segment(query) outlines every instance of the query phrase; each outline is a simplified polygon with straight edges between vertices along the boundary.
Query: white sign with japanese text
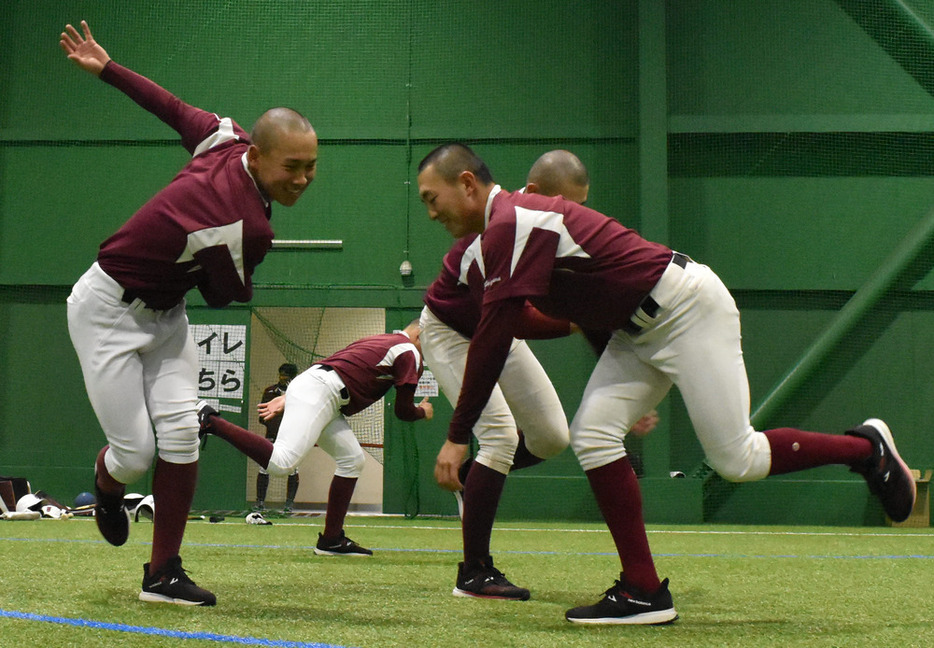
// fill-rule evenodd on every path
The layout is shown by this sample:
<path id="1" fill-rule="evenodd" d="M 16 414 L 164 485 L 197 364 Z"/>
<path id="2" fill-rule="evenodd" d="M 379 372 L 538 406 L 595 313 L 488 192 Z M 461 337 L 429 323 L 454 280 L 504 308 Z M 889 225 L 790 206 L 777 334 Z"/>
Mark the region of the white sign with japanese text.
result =
<path id="1" fill-rule="evenodd" d="M 212 325 L 190 325 L 191 332 L 198 349 L 199 363 L 199 398 L 223 399 L 242 399 L 245 378 L 246 340 L 247 329 L 246 325 Z"/>

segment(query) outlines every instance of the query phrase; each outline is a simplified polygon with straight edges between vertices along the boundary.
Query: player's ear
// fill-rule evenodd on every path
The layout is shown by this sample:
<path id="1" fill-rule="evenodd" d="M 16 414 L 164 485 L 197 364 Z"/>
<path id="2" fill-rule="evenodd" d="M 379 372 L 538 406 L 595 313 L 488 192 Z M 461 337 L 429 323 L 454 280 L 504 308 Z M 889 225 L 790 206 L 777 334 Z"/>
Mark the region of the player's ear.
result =
<path id="1" fill-rule="evenodd" d="M 468 194 L 476 189 L 478 182 L 476 177 L 470 170 L 463 170 L 458 177 L 458 181 Z"/>
<path id="2" fill-rule="evenodd" d="M 529 182 L 526 186 L 525 192 L 531 194 L 536 194 L 540 193 L 539 186 L 534 182 Z"/>
<path id="3" fill-rule="evenodd" d="M 260 156 L 260 151 L 258 147 L 254 144 L 250 144 L 247 151 L 247 162 L 250 164 L 255 164 Z"/>

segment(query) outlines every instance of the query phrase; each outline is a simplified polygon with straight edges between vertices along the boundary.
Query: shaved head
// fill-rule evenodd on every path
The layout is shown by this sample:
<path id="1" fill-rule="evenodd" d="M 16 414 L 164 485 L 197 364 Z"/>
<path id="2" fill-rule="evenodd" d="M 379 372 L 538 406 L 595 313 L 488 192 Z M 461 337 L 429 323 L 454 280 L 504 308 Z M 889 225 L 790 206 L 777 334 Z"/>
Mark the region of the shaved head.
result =
<path id="1" fill-rule="evenodd" d="M 248 169 L 266 201 L 273 200 L 285 206 L 292 206 L 316 177 L 318 143 L 316 133 L 307 119 L 292 109 L 280 107 L 268 110 L 255 123 L 251 133 L 252 144 L 247 151 L 247 163 Z"/>
<path id="2" fill-rule="evenodd" d="M 253 144 L 262 151 L 267 152 L 273 149 L 278 145 L 281 135 L 287 133 L 313 133 L 314 129 L 308 120 L 298 112 L 289 108 L 277 107 L 267 111 L 255 122 L 250 136 Z"/>
<path id="3" fill-rule="evenodd" d="M 574 195 L 579 194 L 581 190 L 589 188 L 590 181 L 587 169 L 577 156 L 567 150 L 553 150 L 542 155 L 532 166 L 527 177 L 527 187 L 535 193 L 551 196 L 562 195 L 570 199 Z"/>
<path id="4" fill-rule="evenodd" d="M 483 183 L 488 184 L 493 182 L 492 174 L 487 166 L 472 149 L 462 143 L 448 143 L 438 147 L 428 154 L 419 164 L 418 171 L 422 171 L 431 165 L 446 182 L 453 182 L 464 171 L 469 171 Z"/>

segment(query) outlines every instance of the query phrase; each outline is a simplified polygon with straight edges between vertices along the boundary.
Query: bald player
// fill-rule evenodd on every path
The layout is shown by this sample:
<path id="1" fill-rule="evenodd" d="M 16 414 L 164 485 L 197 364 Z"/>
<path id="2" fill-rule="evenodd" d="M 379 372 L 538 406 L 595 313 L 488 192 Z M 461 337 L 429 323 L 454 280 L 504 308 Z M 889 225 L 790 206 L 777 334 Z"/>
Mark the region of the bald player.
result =
<path id="1" fill-rule="evenodd" d="M 342 556 L 369 556 L 373 553 L 345 536 L 343 525 L 357 481 L 365 467 L 365 454 L 346 418 L 365 409 L 380 399 L 394 386 L 396 393 L 394 413 L 402 421 L 431 420 L 434 408 L 426 396 L 416 405 L 413 400 L 423 367 L 418 320 L 414 320 L 400 332 L 367 336 L 320 361 L 294 379 L 284 394 L 258 406 L 261 419 L 282 415 L 279 432 L 274 442 L 224 420 L 205 401 L 198 405 L 203 434 L 213 434 L 222 438 L 257 463 L 270 474 L 280 476 L 290 474 L 317 444 L 336 461 L 336 469 L 329 490 L 324 531 L 320 533 L 314 552 L 319 555 Z"/>
<path id="2" fill-rule="evenodd" d="M 724 478 L 738 483 L 830 464 L 841 464 L 862 475 L 892 520 L 906 520 L 917 497 L 914 480 L 898 452 L 886 423 L 873 417 L 839 435 L 781 428 L 758 432 L 750 424 L 748 383 L 742 356 L 739 313 L 727 289 L 709 268 L 658 243 L 647 241 L 617 221 L 564 199 L 505 192 L 496 184 L 486 164 L 463 144 L 445 144 L 432 151 L 419 164 L 418 187 L 430 218 L 442 223 L 456 237 L 482 232 L 483 301 L 480 320 L 470 344 L 463 384 L 446 441 L 436 461 L 436 475 L 441 484 L 456 485 L 458 468 L 466 453 L 468 437 L 504 368 L 520 316 L 528 299 L 546 315 L 567 318 L 583 327 L 611 332 L 611 337 L 592 374 L 570 428 L 571 443 L 617 546 L 622 572 L 599 602 L 566 611 L 567 621 L 594 624 L 663 624 L 678 618 L 666 580 L 659 580 L 645 531 L 640 490 L 623 442 L 631 425 L 677 385 L 709 464 Z"/>
<path id="3" fill-rule="evenodd" d="M 163 190 L 150 199 L 114 234 L 101 244 L 95 264 L 77 281 L 67 302 L 69 332 L 81 365 L 88 395 L 109 444 L 100 451 L 95 465 L 96 523 L 103 537 L 114 546 L 125 544 L 130 530 L 123 499 L 126 485 L 141 478 L 155 461 L 152 492 L 156 502 L 150 562 L 145 563 L 140 600 L 185 605 L 215 605 L 215 595 L 197 585 L 184 573 L 179 552 L 196 484 L 199 446 L 197 350 L 189 333 L 184 296 L 195 286 L 212 308 L 250 300 L 252 292 L 251 274 L 272 245 L 273 233 L 269 223 L 272 201 L 291 207 L 315 178 L 318 141 L 314 130 L 305 117 L 288 108 L 274 108 L 260 117 L 249 136 L 236 122 L 190 106 L 151 81 L 115 63 L 93 37 L 86 22 L 81 21 L 82 32 L 67 24 L 59 43 L 71 62 L 121 91 L 178 132 L 192 159 Z"/>

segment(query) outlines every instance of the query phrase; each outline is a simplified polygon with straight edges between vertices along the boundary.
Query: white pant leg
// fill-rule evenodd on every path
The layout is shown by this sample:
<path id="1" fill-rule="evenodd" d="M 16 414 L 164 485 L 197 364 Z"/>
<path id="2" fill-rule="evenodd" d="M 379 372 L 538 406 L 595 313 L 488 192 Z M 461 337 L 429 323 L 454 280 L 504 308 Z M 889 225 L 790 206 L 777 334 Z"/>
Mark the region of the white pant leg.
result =
<path id="1" fill-rule="evenodd" d="M 143 349 L 140 354 L 143 364 L 144 391 L 148 409 L 155 431 L 159 457 L 170 463 L 183 464 L 196 462 L 199 457 L 199 424 L 197 416 L 197 391 L 198 361 L 196 345 L 190 334 L 187 315 L 183 307 L 177 307 L 159 316 L 165 321 L 160 322 L 160 338 L 149 348 Z"/>
<path id="2" fill-rule="evenodd" d="M 455 407 L 461 390 L 470 340 L 440 321 L 426 306 L 420 317 L 420 341 L 425 362 L 432 372 L 450 403 Z M 477 462 L 503 474 L 509 473 L 518 441 L 516 424 L 498 383 L 494 388 L 486 405 L 473 429 L 473 433 L 479 444 Z"/>
<path id="3" fill-rule="evenodd" d="M 616 332 L 610 340 L 591 375 L 586 387 L 579 407 L 570 425 L 571 445 L 582 467 L 586 471 L 611 463 L 626 455 L 624 439 L 630 428 L 646 413 L 656 407 L 668 392 L 672 383 L 664 373 L 644 362 L 632 351 L 622 332 Z"/>
<path id="4" fill-rule="evenodd" d="M 514 343 L 500 377 L 499 385 L 519 429 L 523 432 L 526 446 L 531 453 L 541 459 L 548 459 L 562 452 L 569 445 L 569 430 L 566 414 L 550 379 L 526 342 L 522 340 Z"/>
<path id="5" fill-rule="evenodd" d="M 318 445 L 336 461 L 335 476 L 347 478 L 357 478 L 362 474 L 366 460 L 364 451 L 345 417 L 341 415 L 327 425 L 318 439 Z"/>
<path id="6" fill-rule="evenodd" d="M 741 347 L 739 314 L 731 296 L 718 277 L 706 266 L 690 262 L 676 280 L 669 283 L 667 292 L 657 297 L 663 311 L 652 327 L 636 337 L 621 331 L 615 332 L 591 379 L 595 389 L 606 389 L 612 394 L 624 394 L 638 404 L 619 407 L 619 430 L 628 429 L 637 419 L 632 418 L 634 410 L 640 416 L 657 404 L 661 387 L 669 380 L 678 386 L 699 440 L 712 467 L 725 478 L 734 481 L 759 480 L 768 474 L 770 466 L 770 447 L 764 435 L 753 430 L 749 421 L 749 391 Z M 613 452 L 611 436 L 591 433 L 592 428 L 612 425 L 614 404 L 604 399 L 597 403 L 604 409 L 593 412 L 584 411 L 584 402 L 572 428 L 572 443 L 585 470 L 605 464 Z"/>
<path id="7" fill-rule="evenodd" d="M 285 406 L 281 423 L 267 469 L 268 474 L 276 476 L 285 476 L 292 472 L 306 455 L 310 452 L 327 426 L 342 415 L 339 408 L 343 405 L 340 395 L 340 381 L 335 373 L 316 368 L 309 368 L 292 380 L 285 395 Z"/>
<path id="8" fill-rule="evenodd" d="M 731 295 L 717 275 L 707 266 L 690 262 L 685 273 L 687 288 L 684 298 L 672 309 L 671 321 L 661 323 L 658 331 L 652 330 L 646 333 L 647 343 L 659 367 L 669 375 L 680 391 L 696 434 L 711 466 L 724 478 L 731 481 L 751 481 L 761 479 L 768 475 L 771 463 L 770 445 L 765 435 L 754 430 L 750 422 L 750 394 L 741 345 L 740 315 Z"/>
<path id="9" fill-rule="evenodd" d="M 138 351 L 151 342 L 151 335 L 136 318 L 142 314 L 120 301 L 122 290 L 116 282 L 105 274 L 95 263 L 77 282 L 67 300 L 67 312 L 69 333 L 80 363 L 89 399 L 110 447 L 105 456 L 106 468 L 113 478 L 122 483 L 131 483 L 143 475 L 151 464 L 155 453 L 155 444 L 144 394 L 143 363 Z"/>

